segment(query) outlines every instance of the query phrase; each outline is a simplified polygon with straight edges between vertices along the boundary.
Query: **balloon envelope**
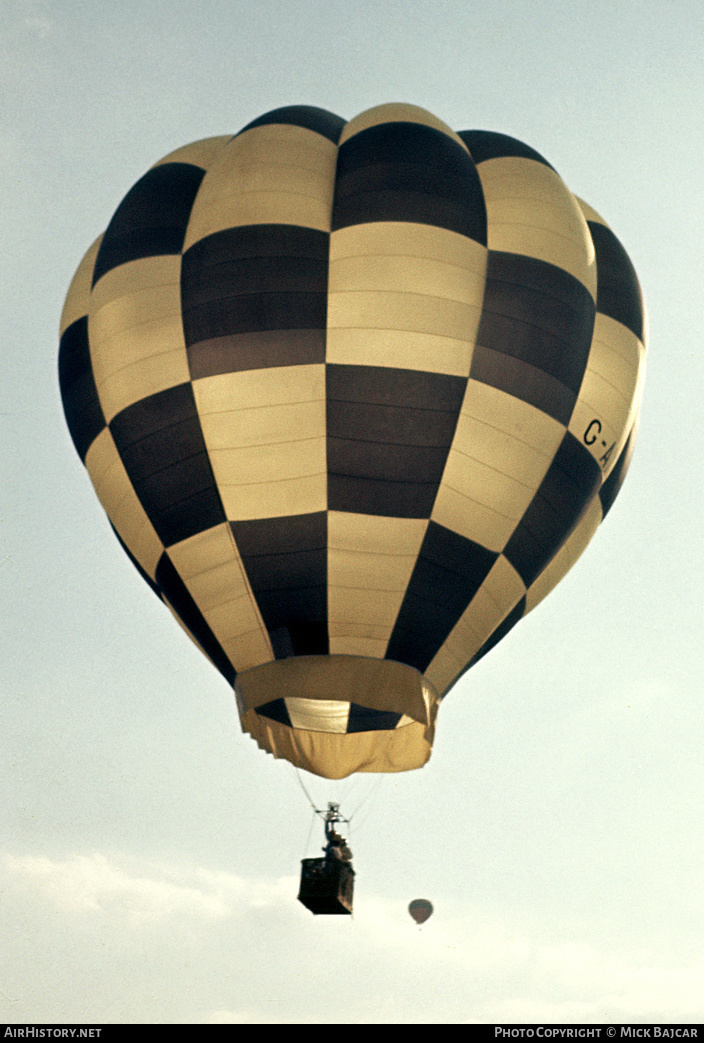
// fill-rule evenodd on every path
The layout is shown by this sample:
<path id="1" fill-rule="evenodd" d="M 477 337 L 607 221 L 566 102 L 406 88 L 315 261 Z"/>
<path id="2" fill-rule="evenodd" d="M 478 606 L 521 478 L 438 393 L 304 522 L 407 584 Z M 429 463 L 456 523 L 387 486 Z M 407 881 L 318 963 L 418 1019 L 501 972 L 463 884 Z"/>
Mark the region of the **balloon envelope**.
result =
<path id="1" fill-rule="evenodd" d="M 338 778 L 356 771 L 399 771 L 422 766 L 430 756 L 439 701 L 465 672 L 547 594 L 578 558 L 613 502 L 629 465 L 641 392 L 645 340 L 642 298 L 635 272 L 620 242 L 594 210 L 573 196 L 550 164 L 529 146 L 493 131 L 455 132 L 434 115 L 411 105 L 382 105 L 349 121 L 313 107 L 295 106 L 266 113 L 239 132 L 188 144 L 157 163 L 129 191 L 75 273 L 62 315 L 59 365 L 62 400 L 70 433 L 118 537 L 142 576 L 234 689 L 243 726 L 265 750 L 323 776 Z"/>
<path id="2" fill-rule="evenodd" d="M 412 901 L 409 905 L 408 912 L 416 923 L 420 925 L 426 921 L 433 914 L 433 906 L 428 900 L 422 899 L 418 899 Z"/>

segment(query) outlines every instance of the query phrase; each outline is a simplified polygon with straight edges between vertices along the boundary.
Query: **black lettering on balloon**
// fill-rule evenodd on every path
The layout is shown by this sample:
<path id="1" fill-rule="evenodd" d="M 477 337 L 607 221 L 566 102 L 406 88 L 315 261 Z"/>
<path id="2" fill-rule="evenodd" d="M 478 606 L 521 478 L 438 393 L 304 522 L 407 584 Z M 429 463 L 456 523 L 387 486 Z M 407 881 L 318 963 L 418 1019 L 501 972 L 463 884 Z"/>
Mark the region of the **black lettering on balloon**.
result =
<path id="1" fill-rule="evenodd" d="M 592 445 L 597 440 L 598 436 L 601 432 L 602 428 L 601 422 L 597 419 L 593 419 L 588 426 L 584 434 L 584 442 L 588 445 Z"/>
<path id="2" fill-rule="evenodd" d="M 600 459 L 599 462 L 604 469 L 607 465 L 610 457 L 612 453 L 615 446 L 615 442 L 611 444 L 611 445 Z"/>

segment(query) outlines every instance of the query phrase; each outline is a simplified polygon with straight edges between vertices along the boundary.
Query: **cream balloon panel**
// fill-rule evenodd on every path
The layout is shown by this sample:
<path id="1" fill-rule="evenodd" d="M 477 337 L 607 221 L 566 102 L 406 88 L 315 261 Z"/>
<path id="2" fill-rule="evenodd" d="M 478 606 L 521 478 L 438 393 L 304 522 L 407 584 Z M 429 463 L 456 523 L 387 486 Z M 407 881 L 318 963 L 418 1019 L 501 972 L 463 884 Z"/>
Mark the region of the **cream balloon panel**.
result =
<path id="1" fill-rule="evenodd" d="M 136 493 L 107 426 L 93 442 L 87 454 L 85 463 L 97 496 L 107 515 L 119 536 L 149 577 L 155 579 L 157 566 L 164 549 Z"/>
<path id="2" fill-rule="evenodd" d="M 165 156 L 154 164 L 155 167 L 173 163 L 184 163 L 193 165 L 206 171 L 217 162 L 222 154 L 222 150 L 232 139 L 233 135 L 229 134 L 201 139 L 178 148 Z"/>
<path id="3" fill-rule="evenodd" d="M 468 376 L 480 316 L 486 266 L 486 250 L 479 243 L 450 231 L 426 225 L 393 222 L 347 226 L 331 235 L 327 331 L 327 362 L 391 366 Z"/>
<path id="4" fill-rule="evenodd" d="M 297 366 L 231 373 L 194 382 L 195 395 L 205 441 L 227 518 L 233 520 L 274 517 L 324 510 L 326 506 L 325 416 L 324 366 Z"/>
<path id="5" fill-rule="evenodd" d="M 102 233 L 93 243 L 82 259 L 72 279 L 62 311 L 59 334 L 61 338 L 68 328 L 76 322 L 87 317 L 91 293 L 92 276 L 97 255 L 103 238 Z"/>
<path id="6" fill-rule="evenodd" d="M 421 519 L 387 518 L 380 516 L 330 511 L 328 515 L 328 614 L 330 629 L 330 651 L 334 654 L 353 654 L 383 658 L 427 528 L 427 523 Z"/>
<path id="7" fill-rule="evenodd" d="M 241 558 L 233 539 L 230 525 L 225 523 L 191 537 L 169 548 L 168 554 L 213 633 L 236 670 L 245 670 L 273 657 L 270 641 L 256 604 Z"/>
<path id="8" fill-rule="evenodd" d="M 584 285 L 592 296 L 596 298 L 596 270 L 594 249 L 586 222 L 576 201 L 555 171 L 547 165 L 534 160 L 516 157 L 490 159 L 477 165 L 486 201 L 488 220 L 488 246 L 490 250 L 503 251 L 536 258 L 558 266 L 572 275 Z"/>
<path id="9" fill-rule="evenodd" d="M 615 314 L 605 313 L 602 309 L 613 305 L 613 301 L 602 304 L 597 312 L 591 350 L 582 385 L 569 429 L 586 444 L 599 463 L 606 481 L 615 466 L 636 420 L 641 400 L 645 371 L 645 343 L 647 319 L 641 299 L 638 307 L 617 309 Z M 614 234 L 591 207 L 577 199 L 578 203 L 594 229 L 610 237 Z M 620 274 L 620 278 L 631 276 L 631 294 L 638 292 L 636 277 L 632 270 Z M 624 254 L 621 264 L 624 269 L 631 266 Z M 613 278 L 613 274 L 607 271 L 606 276 Z"/>
<path id="10" fill-rule="evenodd" d="M 605 479 L 609 476 L 624 446 L 636 415 L 642 384 L 644 347 L 632 332 L 608 316 L 597 314 L 593 342 L 583 382 L 570 424 L 570 431 L 584 443 L 601 466 Z"/>
<path id="11" fill-rule="evenodd" d="M 136 495 L 108 428 L 104 426 L 87 449 L 85 464 L 98 498 L 120 537 L 149 577 L 154 580 L 157 564 L 164 548 Z M 94 303 L 91 287 L 94 267 L 103 236 L 101 235 L 94 242 L 84 257 L 75 274 L 68 292 L 61 319 L 60 330 L 62 336 L 75 323 L 88 322 L 89 311 Z"/>
<path id="12" fill-rule="evenodd" d="M 271 125 L 253 128 L 235 137 L 217 153 L 215 161 L 210 165 L 193 208 L 184 243 L 184 251 L 199 240 L 222 230 L 240 226 L 273 223 L 289 224 L 329 231 L 337 149 L 333 143 L 308 129 L 292 126 Z"/>
<path id="13" fill-rule="evenodd" d="M 420 107 L 406 103 L 387 103 L 370 108 L 347 122 L 343 128 L 339 138 L 340 147 L 354 136 L 373 127 L 380 126 L 394 122 L 407 122 L 428 127 L 441 132 L 464 148 L 466 147 L 459 135 L 443 121 L 432 113 Z"/>
<path id="14" fill-rule="evenodd" d="M 455 436 L 432 515 L 433 520 L 494 551 L 503 549 L 546 474 L 564 433 L 562 426 L 545 414 L 495 388 L 469 379 Z"/>
<path id="15" fill-rule="evenodd" d="M 180 257 L 168 255 L 142 259 L 121 265 L 111 270 L 98 281 L 91 296 L 89 315 L 89 334 L 93 372 L 99 397 L 107 424 L 124 409 L 147 396 L 188 381 L 190 377 L 182 324 L 180 292 Z"/>

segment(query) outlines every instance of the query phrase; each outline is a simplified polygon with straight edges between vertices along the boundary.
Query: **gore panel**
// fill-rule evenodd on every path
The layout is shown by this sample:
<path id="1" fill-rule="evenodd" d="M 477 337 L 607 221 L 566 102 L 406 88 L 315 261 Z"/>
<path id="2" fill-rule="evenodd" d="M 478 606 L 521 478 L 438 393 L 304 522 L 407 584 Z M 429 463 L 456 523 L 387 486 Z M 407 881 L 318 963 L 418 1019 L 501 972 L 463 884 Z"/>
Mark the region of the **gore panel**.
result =
<path id="1" fill-rule="evenodd" d="M 564 424 L 568 423 L 586 369 L 594 326 L 595 310 L 594 302 L 584 286 L 564 270 L 534 258 L 500 252 L 489 252 L 484 304 L 470 376 L 535 406 Z"/>
<path id="2" fill-rule="evenodd" d="M 494 132 L 477 130 L 459 131 L 458 135 L 467 146 L 476 164 L 492 159 L 512 157 L 534 160 L 554 169 L 548 161 L 534 149 L 520 141 L 508 135 Z"/>
<path id="3" fill-rule="evenodd" d="M 552 559 L 574 528 L 591 498 L 598 493 L 601 483 L 601 471 L 598 464 L 587 450 L 567 431 L 544 479 L 503 552 L 528 588 Z"/>
<path id="4" fill-rule="evenodd" d="M 142 400 L 126 408 L 113 419 L 109 426 L 119 453 L 134 488 L 159 537 L 166 547 L 225 521 L 225 517 L 204 443 L 191 385 L 181 384 Z"/>
<path id="5" fill-rule="evenodd" d="M 359 366 L 329 365 L 327 369 L 328 490 L 330 509 L 396 517 L 430 517 L 456 425 L 467 380 L 463 378 L 417 371 Z"/>
<path id="6" fill-rule="evenodd" d="M 641 290 L 634 267 L 622 245 L 610 229 L 597 222 L 588 222 L 597 257 L 597 310 L 626 326 L 642 341 L 644 336 L 644 308 Z"/>
<path id="7" fill-rule="evenodd" d="M 128 193 L 118 207 L 104 235 L 96 260 L 93 278 L 93 286 L 102 275 L 121 264 L 148 256 L 180 253 L 192 207 L 205 172 L 202 168 L 186 163 L 167 163 L 154 168 L 146 173 Z"/>
<path id="8" fill-rule="evenodd" d="M 200 240 L 185 253 L 182 264 L 181 288 L 184 330 L 192 376 L 196 378 L 240 370 L 323 362 L 327 306 L 328 234 L 315 229 L 286 225 L 256 225 L 226 229 Z"/>
<path id="9" fill-rule="evenodd" d="M 614 467 L 601 488 L 599 494 L 602 507 L 603 518 L 605 517 L 611 508 L 622 486 L 629 468 L 635 444 L 636 425 L 634 425 Z"/>
<path id="10" fill-rule="evenodd" d="M 340 117 L 326 110 L 311 106 L 295 105 L 277 108 L 248 123 L 239 133 L 243 133 L 255 127 L 276 124 L 289 124 L 311 130 L 327 138 L 336 145 L 346 121 Z"/>
<path id="11" fill-rule="evenodd" d="M 156 583 L 163 596 L 180 618 L 184 625 L 228 682 L 234 684 L 236 673 L 233 667 L 176 570 L 167 553 L 163 553 L 156 570 Z"/>
<path id="12" fill-rule="evenodd" d="M 403 602 L 389 643 L 386 658 L 402 661 L 423 672 L 431 661 L 469 604 L 486 577 L 497 558 L 497 554 L 431 521 L 429 525 Z"/>
<path id="13" fill-rule="evenodd" d="M 146 571 L 137 559 L 111 523 L 111 527 L 114 534 L 127 556 L 142 578 L 157 596 L 161 599 L 161 592 L 159 586 Z"/>
<path id="14" fill-rule="evenodd" d="M 270 633 L 276 657 L 283 658 L 292 654 L 326 654 L 328 649 L 327 622 L 327 518 L 325 511 L 313 514 L 255 520 L 231 522 L 232 531 L 246 571 L 249 582 L 266 627 Z"/>
<path id="15" fill-rule="evenodd" d="M 61 338 L 59 356 L 59 382 L 66 422 L 77 452 L 84 463 L 90 445 L 106 425 L 104 414 L 99 400 L 92 369 L 88 336 L 88 317 L 82 317 L 68 327 Z"/>
<path id="16" fill-rule="evenodd" d="M 474 665 L 500 642 L 520 620 L 525 612 L 526 600 L 525 595 L 516 605 L 501 623 L 479 649 L 471 659 L 464 672 Z"/>
<path id="17" fill-rule="evenodd" d="M 391 122 L 374 126 L 360 132 L 342 144 L 339 150 L 332 223 L 333 230 L 361 223 L 385 221 L 396 221 L 429 224 L 455 231 L 486 245 L 486 210 L 483 193 L 474 162 L 458 142 L 436 128 L 410 122 Z"/>

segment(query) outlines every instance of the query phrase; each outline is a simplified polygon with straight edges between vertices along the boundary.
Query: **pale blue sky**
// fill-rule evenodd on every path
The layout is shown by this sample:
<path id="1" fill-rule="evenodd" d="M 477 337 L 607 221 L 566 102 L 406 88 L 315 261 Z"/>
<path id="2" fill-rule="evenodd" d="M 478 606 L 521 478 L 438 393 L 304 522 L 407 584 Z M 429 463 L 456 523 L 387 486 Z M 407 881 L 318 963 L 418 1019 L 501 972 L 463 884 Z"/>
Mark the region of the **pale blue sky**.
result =
<path id="1" fill-rule="evenodd" d="M 0 483 L 1 784 L 0 823 L 0 1022 L 240 1022 L 695 1021 L 704 1018 L 702 609 L 701 352 L 704 209 L 701 199 L 704 13 L 699 0 L 491 0 L 192 0 L 0 0 L 0 172 L 4 186 L 0 262 L 3 326 Z M 114 539 L 64 427 L 56 375 L 57 333 L 62 302 L 75 267 L 130 186 L 157 159 L 188 140 L 235 131 L 268 109 L 297 102 L 322 106 L 349 118 L 374 104 L 395 100 L 420 104 L 457 129 L 480 128 L 511 133 L 535 147 L 610 224 L 630 252 L 644 288 L 650 319 L 648 372 L 639 443 L 624 491 L 586 554 L 559 589 L 456 686 L 441 709 L 434 758 L 422 772 L 331 785 L 305 777 L 317 803 L 340 797 L 352 823 L 357 883 L 355 918 L 314 918 L 295 900 L 299 859 L 316 851 L 322 835 L 291 767 L 263 755 L 240 730 L 232 694 L 138 577 Z M 412 897 L 430 897 L 437 914 L 419 930 L 404 911 Z"/>

